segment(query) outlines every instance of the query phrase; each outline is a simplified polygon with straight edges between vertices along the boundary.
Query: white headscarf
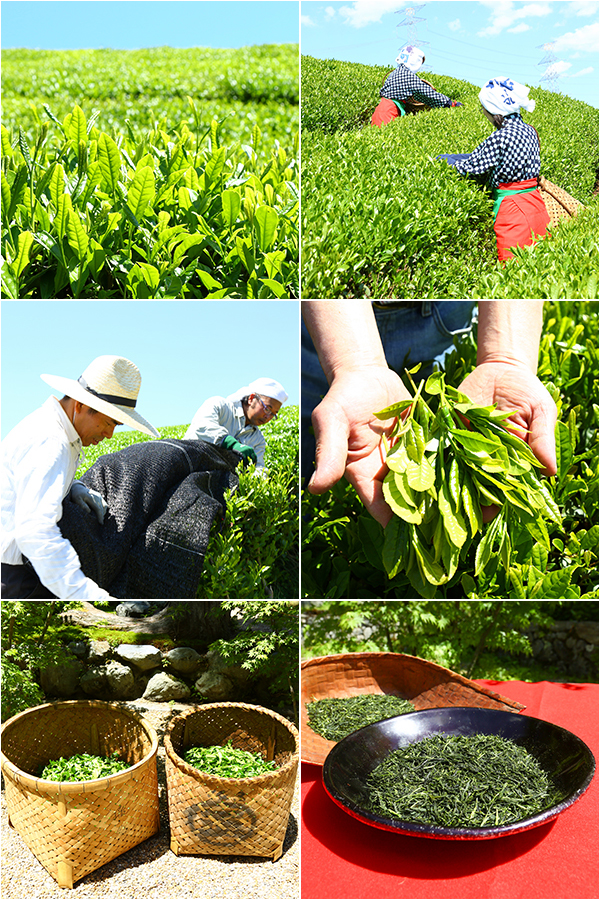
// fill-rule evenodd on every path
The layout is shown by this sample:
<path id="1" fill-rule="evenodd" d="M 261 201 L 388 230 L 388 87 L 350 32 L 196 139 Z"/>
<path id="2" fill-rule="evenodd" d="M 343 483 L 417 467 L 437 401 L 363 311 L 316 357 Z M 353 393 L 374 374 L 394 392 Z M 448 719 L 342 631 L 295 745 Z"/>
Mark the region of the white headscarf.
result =
<path id="1" fill-rule="evenodd" d="M 423 51 L 411 45 L 406 45 L 400 52 L 396 59 L 396 65 L 405 65 L 411 72 L 416 73 L 418 69 L 422 66 L 425 58 Z"/>
<path id="2" fill-rule="evenodd" d="M 531 113 L 535 107 L 535 100 L 529 97 L 530 88 L 508 78 L 493 78 L 479 91 L 479 100 L 486 110 L 493 115 L 497 114 L 505 116 L 515 113 L 522 107 Z"/>
<path id="3" fill-rule="evenodd" d="M 278 401 L 283 404 L 288 399 L 288 395 L 281 384 L 273 379 L 265 378 L 260 378 L 253 381 L 248 385 L 240 388 L 226 398 L 231 401 L 237 401 L 253 393 L 257 393 Z"/>

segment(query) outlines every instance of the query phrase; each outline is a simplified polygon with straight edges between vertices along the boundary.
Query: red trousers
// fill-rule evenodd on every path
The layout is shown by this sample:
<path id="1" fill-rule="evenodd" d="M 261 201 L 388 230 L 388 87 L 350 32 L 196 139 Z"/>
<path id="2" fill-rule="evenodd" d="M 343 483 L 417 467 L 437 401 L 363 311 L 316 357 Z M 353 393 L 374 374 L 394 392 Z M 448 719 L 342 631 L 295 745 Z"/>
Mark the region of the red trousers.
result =
<path id="1" fill-rule="evenodd" d="M 517 246 L 521 247 L 533 244 L 537 239 L 545 237 L 550 218 L 541 195 L 538 190 L 526 193 L 513 195 L 506 197 L 502 200 L 494 226 L 497 243 L 498 260 L 511 259 L 514 255 L 509 248 Z M 521 182 L 500 184 L 499 188 L 505 190 L 516 190 L 534 187 L 537 183 L 537 178 Z"/>
<path id="2" fill-rule="evenodd" d="M 377 107 L 372 116 L 371 125 L 376 126 L 382 126 L 388 124 L 396 117 L 400 116 L 400 113 L 394 101 L 382 97 Z"/>

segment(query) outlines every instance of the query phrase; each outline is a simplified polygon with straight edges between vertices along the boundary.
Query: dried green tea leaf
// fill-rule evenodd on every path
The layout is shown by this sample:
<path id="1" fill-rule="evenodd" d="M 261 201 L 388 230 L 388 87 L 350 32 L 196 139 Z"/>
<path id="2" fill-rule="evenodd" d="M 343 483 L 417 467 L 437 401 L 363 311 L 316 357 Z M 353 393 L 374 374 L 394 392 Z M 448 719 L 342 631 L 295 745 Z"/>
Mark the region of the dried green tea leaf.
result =
<path id="1" fill-rule="evenodd" d="M 360 728 L 378 721 L 415 711 L 415 707 L 410 701 L 391 694 L 360 694 L 355 696 L 342 698 L 324 698 L 307 703 L 308 723 L 312 730 L 328 740 L 338 741 Z"/>

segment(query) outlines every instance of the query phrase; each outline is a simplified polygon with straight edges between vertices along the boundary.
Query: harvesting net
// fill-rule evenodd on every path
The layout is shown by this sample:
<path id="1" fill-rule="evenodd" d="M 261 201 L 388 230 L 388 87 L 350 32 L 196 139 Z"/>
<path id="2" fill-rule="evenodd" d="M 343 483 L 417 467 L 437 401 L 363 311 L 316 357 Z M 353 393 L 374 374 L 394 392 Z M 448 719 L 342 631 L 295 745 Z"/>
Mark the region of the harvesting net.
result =
<path id="1" fill-rule="evenodd" d="M 63 503 L 63 516 L 59 524 L 62 533 L 71 543 L 79 556 L 83 572 L 116 598 L 195 598 L 213 521 L 222 521 L 225 511 L 225 492 L 238 486 L 238 478 L 234 470 L 240 459 L 239 454 L 202 441 L 166 439 L 133 444 L 120 451 L 101 456 L 80 479 L 89 487 L 102 495 L 109 507 L 102 525 L 68 498 Z"/>

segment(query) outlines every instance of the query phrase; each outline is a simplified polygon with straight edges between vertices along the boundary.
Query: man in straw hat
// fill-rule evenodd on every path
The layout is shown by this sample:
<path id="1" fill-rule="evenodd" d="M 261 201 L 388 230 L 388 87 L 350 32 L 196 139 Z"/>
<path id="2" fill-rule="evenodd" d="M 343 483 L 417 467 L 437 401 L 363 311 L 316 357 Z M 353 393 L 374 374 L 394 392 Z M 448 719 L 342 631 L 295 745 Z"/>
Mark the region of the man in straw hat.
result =
<path id="1" fill-rule="evenodd" d="M 155 437 L 159 434 L 135 409 L 141 382 L 139 369 L 127 359 L 115 356 L 100 356 L 91 363 L 78 380 L 43 374 L 40 378 L 64 395 L 60 400 L 52 396 L 38 409 L 21 421 L 2 442 L 2 597 L 6 599 L 50 598 L 99 600 L 112 598 L 81 570 L 79 559 L 70 542 L 63 537 L 57 525 L 62 516 L 62 502 L 70 492 L 74 501 L 95 514 L 102 523 L 106 507 L 100 495 L 78 482 L 73 483 L 82 447 L 94 445 L 111 436 L 116 425 L 124 424 Z"/>
<path id="2" fill-rule="evenodd" d="M 264 468 L 265 439 L 258 429 L 275 418 L 283 403 L 288 399 L 288 395 L 280 383 L 270 378 L 259 378 L 236 391 L 227 397 L 213 396 L 204 401 L 196 413 L 185 435 L 185 439 L 196 439 L 219 445 L 241 454 L 244 464 L 255 463 L 258 470 Z"/>

